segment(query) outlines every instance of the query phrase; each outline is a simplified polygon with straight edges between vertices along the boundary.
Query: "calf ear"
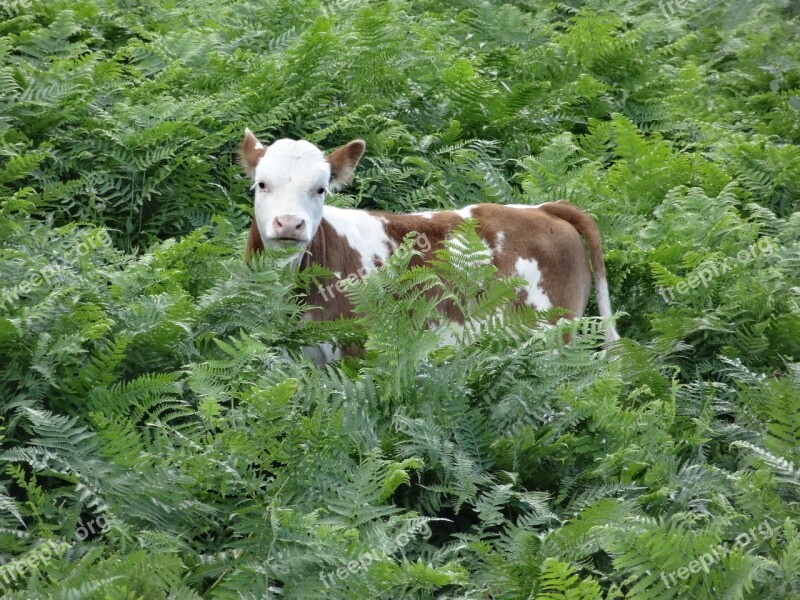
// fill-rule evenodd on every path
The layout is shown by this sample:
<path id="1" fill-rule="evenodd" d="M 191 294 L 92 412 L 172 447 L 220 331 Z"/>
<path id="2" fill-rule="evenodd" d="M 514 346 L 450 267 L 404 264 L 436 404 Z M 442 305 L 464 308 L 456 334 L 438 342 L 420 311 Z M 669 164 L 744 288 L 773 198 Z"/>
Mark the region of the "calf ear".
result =
<path id="1" fill-rule="evenodd" d="M 241 144 L 239 152 L 239 161 L 247 175 L 252 177 L 256 166 L 266 152 L 266 148 L 254 135 L 247 127 L 245 130 L 245 136 Z"/>
<path id="2" fill-rule="evenodd" d="M 363 140 L 358 139 L 350 142 L 330 153 L 325 159 L 330 163 L 331 172 L 330 187 L 333 189 L 337 189 L 349 183 L 352 178 L 356 165 L 363 154 L 365 150 L 366 145 Z"/>

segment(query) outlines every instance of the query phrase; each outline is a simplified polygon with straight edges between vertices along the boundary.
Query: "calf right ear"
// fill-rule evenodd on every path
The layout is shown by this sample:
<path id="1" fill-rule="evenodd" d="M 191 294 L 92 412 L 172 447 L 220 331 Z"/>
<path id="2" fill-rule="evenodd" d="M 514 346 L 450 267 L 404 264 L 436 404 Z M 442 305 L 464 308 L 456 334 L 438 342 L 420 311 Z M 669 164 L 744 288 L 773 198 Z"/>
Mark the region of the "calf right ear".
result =
<path id="1" fill-rule="evenodd" d="M 261 158 L 266 154 L 267 149 L 255 136 L 247 127 L 245 130 L 245 136 L 242 142 L 239 152 L 239 161 L 247 175 L 252 177 L 256 167 Z"/>
<path id="2" fill-rule="evenodd" d="M 340 147 L 329 154 L 326 159 L 330 165 L 331 174 L 330 183 L 330 188 L 336 190 L 348 184 L 352 178 L 355 168 L 359 161 L 365 150 L 365 141 L 356 139 Z"/>

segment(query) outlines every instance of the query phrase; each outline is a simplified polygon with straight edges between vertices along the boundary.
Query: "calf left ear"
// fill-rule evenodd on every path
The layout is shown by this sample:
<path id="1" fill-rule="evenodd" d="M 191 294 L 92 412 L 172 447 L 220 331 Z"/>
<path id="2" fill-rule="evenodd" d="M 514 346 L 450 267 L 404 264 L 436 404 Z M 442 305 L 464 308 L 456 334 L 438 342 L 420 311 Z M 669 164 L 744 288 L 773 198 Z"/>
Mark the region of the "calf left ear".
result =
<path id="1" fill-rule="evenodd" d="M 363 140 L 358 139 L 350 142 L 330 153 L 326 158 L 330 165 L 331 171 L 330 188 L 337 189 L 349 183 L 352 178 L 355 168 L 364 152 L 366 145 Z"/>
<path id="2" fill-rule="evenodd" d="M 242 142 L 239 153 L 239 161 L 248 176 L 252 177 L 257 164 L 266 152 L 266 148 L 247 127 L 245 130 L 245 136 Z"/>

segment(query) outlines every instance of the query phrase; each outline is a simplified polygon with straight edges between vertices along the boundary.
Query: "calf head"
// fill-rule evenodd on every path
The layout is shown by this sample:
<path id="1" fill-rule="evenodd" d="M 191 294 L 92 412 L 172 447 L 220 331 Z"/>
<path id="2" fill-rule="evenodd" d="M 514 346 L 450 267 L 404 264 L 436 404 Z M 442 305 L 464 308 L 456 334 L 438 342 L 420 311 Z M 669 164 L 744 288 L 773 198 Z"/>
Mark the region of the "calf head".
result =
<path id="1" fill-rule="evenodd" d="M 322 220 L 324 200 L 327 193 L 349 183 L 355 168 L 365 149 L 365 141 L 354 140 L 327 155 L 310 142 L 285 139 L 277 140 L 267 147 L 257 140 L 250 130 L 246 129 L 240 152 L 241 163 L 247 174 L 252 177 L 255 197 L 255 221 L 262 241 L 265 247 L 307 246 L 313 238 Z"/>

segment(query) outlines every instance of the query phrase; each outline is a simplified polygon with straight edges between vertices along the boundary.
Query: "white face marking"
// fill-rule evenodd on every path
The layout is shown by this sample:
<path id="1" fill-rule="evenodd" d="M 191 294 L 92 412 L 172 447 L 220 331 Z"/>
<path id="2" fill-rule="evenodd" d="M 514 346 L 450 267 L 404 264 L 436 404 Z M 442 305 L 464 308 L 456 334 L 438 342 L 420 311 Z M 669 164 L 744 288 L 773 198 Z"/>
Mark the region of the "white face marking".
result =
<path id="1" fill-rule="evenodd" d="M 358 253 L 365 271 L 368 272 L 377 267 L 376 260 L 384 263 L 390 254 L 390 247 L 392 252 L 398 247 L 386 233 L 383 224 L 386 219 L 382 217 L 376 217 L 365 211 L 338 208 L 331 206 L 325 206 L 324 213 L 326 220 L 337 233 L 345 238 L 350 246 Z"/>
<path id="2" fill-rule="evenodd" d="M 322 219 L 324 199 L 330 181 L 330 166 L 322 152 L 310 142 L 281 139 L 270 145 L 265 155 L 258 163 L 254 172 L 255 218 L 264 245 L 268 247 L 285 247 L 291 245 L 306 246 L 312 239 Z M 296 240 L 282 241 L 275 229 L 275 218 L 291 217 L 304 224 Z"/>
<path id="3" fill-rule="evenodd" d="M 505 233 L 499 230 L 496 235 L 495 253 L 499 255 L 503 252 L 505 237 Z"/>
<path id="4" fill-rule="evenodd" d="M 540 310 L 548 309 L 552 307 L 552 303 L 541 287 L 542 274 L 535 259 L 526 259 L 519 257 L 516 262 L 515 267 L 516 274 L 525 279 L 528 283 L 522 289 L 527 292 L 527 298 L 526 303 Z"/>

